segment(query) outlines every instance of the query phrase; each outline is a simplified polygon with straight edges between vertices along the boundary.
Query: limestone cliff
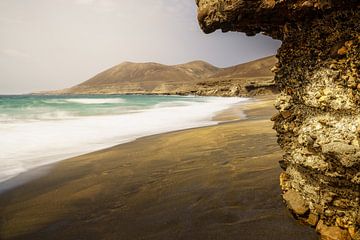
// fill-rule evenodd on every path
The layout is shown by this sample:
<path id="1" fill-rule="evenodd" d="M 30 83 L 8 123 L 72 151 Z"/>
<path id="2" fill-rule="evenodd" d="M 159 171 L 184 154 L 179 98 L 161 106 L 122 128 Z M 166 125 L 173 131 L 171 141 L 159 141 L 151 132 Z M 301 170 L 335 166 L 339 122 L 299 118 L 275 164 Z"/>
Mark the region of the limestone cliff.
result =
<path id="1" fill-rule="evenodd" d="M 167 65 L 156 63 L 135 63 L 127 62 L 117 65 L 98 74 L 92 78 L 80 84 L 67 89 L 45 93 L 49 94 L 176 94 L 185 95 L 190 94 L 212 96 L 242 96 L 257 95 L 267 93 L 277 92 L 273 78 L 274 74 L 270 71 L 277 61 L 274 55 L 242 64 L 226 68 L 219 68 L 203 61 L 194 61 L 189 63 L 176 65 Z"/>
<path id="2" fill-rule="evenodd" d="M 359 77 L 360 59 L 360 1 L 356 0 L 197 0 L 198 8 L 198 19 L 201 27 L 207 34 L 216 30 L 245 32 L 249 35 L 263 33 L 283 41 L 277 55 L 279 61 L 276 67 L 275 81 L 281 92 L 276 104 L 279 113 L 273 117 L 275 128 L 278 134 L 278 141 L 285 153 L 281 166 L 285 169 L 280 178 L 284 200 L 297 217 L 316 227 L 323 239 L 360 239 L 360 111 L 360 81 Z"/>

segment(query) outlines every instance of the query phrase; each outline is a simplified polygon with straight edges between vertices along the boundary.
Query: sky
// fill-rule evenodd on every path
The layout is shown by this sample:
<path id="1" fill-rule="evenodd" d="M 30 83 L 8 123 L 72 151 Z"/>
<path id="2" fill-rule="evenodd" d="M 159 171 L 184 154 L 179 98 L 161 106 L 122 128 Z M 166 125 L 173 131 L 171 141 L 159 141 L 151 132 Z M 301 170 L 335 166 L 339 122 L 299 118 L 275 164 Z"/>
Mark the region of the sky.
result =
<path id="1" fill-rule="evenodd" d="M 219 31 L 209 35 L 202 33 L 196 19 L 196 9 L 195 0 L 50 0 L 0 0 L 0 94 L 16 94 L 65 88 L 78 84 L 107 69 L 124 61 L 141 62 L 157 62 L 165 64 L 178 64 L 196 60 L 203 60 L 219 67 L 231 66 L 266 56 L 275 54 L 281 42 L 259 34 L 255 37 L 248 37 L 241 33 L 223 33 Z"/>

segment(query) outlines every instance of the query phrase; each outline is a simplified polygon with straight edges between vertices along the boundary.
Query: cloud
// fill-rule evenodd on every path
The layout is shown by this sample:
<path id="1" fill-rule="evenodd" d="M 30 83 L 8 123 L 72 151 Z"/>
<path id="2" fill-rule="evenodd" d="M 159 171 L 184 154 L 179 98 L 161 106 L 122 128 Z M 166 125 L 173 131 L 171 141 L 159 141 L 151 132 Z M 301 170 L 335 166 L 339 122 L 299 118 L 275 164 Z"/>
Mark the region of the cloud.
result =
<path id="1" fill-rule="evenodd" d="M 17 58 L 30 58 L 30 55 L 22 51 L 14 49 L 2 49 L 1 51 L 0 49 L 0 54 L 3 55 L 8 56 L 6 57 Z"/>
<path id="2" fill-rule="evenodd" d="M 73 0 L 73 3 L 79 6 L 86 7 L 87 9 L 96 13 L 115 13 L 119 16 L 125 18 L 132 18 L 137 15 L 142 17 L 155 18 L 163 17 L 175 19 L 182 21 L 185 16 L 189 16 L 184 19 L 186 21 L 193 20 L 195 12 L 196 12 L 195 7 L 196 5 L 194 0 L 135 0 Z"/>
<path id="3" fill-rule="evenodd" d="M 94 0 L 75 0 L 75 4 L 84 5 L 90 5 L 94 3 L 96 1 Z"/>
<path id="4" fill-rule="evenodd" d="M 177 21 L 191 21 L 196 18 L 195 17 L 196 9 L 195 7 L 196 5 L 194 0 L 157 0 L 160 7 L 160 10 L 163 14 L 177 19 Z"/>
<path id="5" fill-rule="evenodd" d="M 115 11 L 117 3 L 113 0 L 75 0 L 75 4 L 85 6 L 91 7 L 95 10 L 99 12 L 110 12 Z"/>

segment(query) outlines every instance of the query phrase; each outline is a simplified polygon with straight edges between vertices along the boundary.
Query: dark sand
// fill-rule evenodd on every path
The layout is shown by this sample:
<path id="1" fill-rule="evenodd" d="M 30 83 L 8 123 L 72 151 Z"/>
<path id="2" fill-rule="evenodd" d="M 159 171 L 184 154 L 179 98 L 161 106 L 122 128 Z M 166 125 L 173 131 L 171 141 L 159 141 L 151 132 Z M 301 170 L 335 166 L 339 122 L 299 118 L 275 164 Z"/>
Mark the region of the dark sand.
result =
<path id="1" fill-rule="evenodd" d="M 278 179 L 280 171 L 278 164 L 282 154 L 276 142 L 275 133 L 269 120 L 272 111 L 271 101 L 266 100 L 243 107 L 234 107 L 239 110 L 244 110 L 248 116 L 247 120 L 141 138 L 136 141 L 64 161 L 56 165 L 48 174 L 17 188 L 0 195 L 0 239 L 36 239 L 47 240 L 85 239 L 154 240 L 174 240 L 178 239 L 195 240 L 237 239 L 244 240 L 270 239 L 283 240 L 306 240 L 317 239 L 314 230 L 295 221 L 288 212 L 281 201 Z M 224 120 L 236 120 L 233 116 L 239 116 L 239 112 L 232 109 L 218 116 Z"/>

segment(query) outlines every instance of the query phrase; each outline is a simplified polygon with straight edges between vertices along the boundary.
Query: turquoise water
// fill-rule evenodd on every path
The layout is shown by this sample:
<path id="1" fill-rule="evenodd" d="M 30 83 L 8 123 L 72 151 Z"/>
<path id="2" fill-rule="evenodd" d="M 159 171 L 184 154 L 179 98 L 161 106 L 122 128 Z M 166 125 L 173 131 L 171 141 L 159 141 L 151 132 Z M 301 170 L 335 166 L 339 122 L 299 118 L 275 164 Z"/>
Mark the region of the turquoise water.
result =
<path id="1" fill-rule="evenodd" d="M 90 152 L 134 140 L 140 137 L 172 131 L 196 127 L 212 125 L 218 123 L 212 120 L 215 113 L 230 107 L 232 104 L 247 100 L 240 98 L 194 97 L 172 96 L 115 95 L 108 96 L 90 95 L 83 95 L 79 96 L 0 96 L 0 183 L 36 167 L 62 160 L 66 158 Z"/>
<path id="2" fill-rule="evenodd" d="M 125 113 L 140 111 L 146 109 L 152 108 L 160 104 L 166 104 L 166 103 L 180 106 L 192 102 L 205 102 L 207 98 L 175 96 L 155 96 L 133 95 L 112 95 L 108 96 L 100 95 L 83 95 L 61 96 L 37 96 L 19 95 L 17 96 L 0 96 L 0 122 L 7 122 L 15 120 L 43 120 L 62 119 L 74 117 L 81 117 L 101 115 L 108 115 L 127 114 Z"/>

